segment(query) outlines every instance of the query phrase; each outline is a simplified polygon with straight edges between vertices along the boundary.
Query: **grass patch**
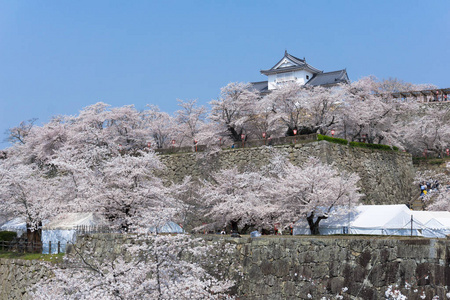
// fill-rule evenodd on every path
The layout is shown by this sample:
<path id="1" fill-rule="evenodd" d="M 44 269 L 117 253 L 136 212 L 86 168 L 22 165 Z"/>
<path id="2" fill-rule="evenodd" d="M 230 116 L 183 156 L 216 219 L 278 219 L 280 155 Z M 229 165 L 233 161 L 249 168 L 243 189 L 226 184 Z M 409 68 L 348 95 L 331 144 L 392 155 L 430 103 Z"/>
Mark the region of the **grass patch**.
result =
<path id="1" fill-rule="evenodd" d="M 445 163 L 450 160 L 449 158 L 436 158 L 418 157 L 413 157 L 413 163 L 417 164 L 419 163 L 431 165 L 440 165 Z"/>
<path id="2" fill-rule="evenodd" d="M 372 149 L 385 150 L 391 151 L 393 150 L 391 147 L 391 146 L 380 144 L 374 144 L 358 142 L 350 142 L 350 146 L 355 147 L 368 148 Z"/>
<path id="3" fill-rule="evenodd" d="M 57 262 L 62 262 L 65 253 L 56 254 L 52 254 L 30 253 L 22 253 L 14 252 L 0 251 L 0 258 L 12 259 L 31 260 L 36 260 L 52 262 L 59 263 Z"/>
<path id="4" fill-rule="evenodd" d="M 344 145 L 347 145 L 348 143 L 349 142 L 345 139 L 331 137 L 324 135 L 318 134 L 317 140 L 325 140 L 329 142 L 336 143 Z"/>

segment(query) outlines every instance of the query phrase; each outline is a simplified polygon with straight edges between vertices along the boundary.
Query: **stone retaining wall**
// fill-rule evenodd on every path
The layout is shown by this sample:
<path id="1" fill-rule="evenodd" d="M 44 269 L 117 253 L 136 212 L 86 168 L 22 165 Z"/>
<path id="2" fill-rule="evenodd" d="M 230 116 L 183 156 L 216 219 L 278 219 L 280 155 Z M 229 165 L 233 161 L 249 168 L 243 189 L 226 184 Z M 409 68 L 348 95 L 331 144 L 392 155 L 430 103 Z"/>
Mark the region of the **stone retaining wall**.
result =
<path id="1" fill-rule="evenodd" d="M 334 163 L 337 168 L 357 173 L 361 178 L 362 191 L 366 196 L 364 200 L 365 204 L 390 204 L 409 203 L 413 196 L 413 180 L 415 173 L 410 154 L 394 151 L 389 151 L 359 148 L 322 141 L 303 143 L 270 147 L 266 146 L 251 148 L 222 150 L 214 153 L 189 153 L 166 155 L 159 155 L 161 160 L 168 168 L 160 175 L 170 181 L 179 182 L 188 175 L 194 178 L 207 178 L 212 172 L 227 168 L 236 167 L 241 170 L 260 168 L 268 164 L 276 153 L 285 153 L 294 165 L 302 165 L 309 156 L 319 157 L 321 161 L 330 164 Z"/>
<path id="2" fill-rule="evenodd" d="M 202 237 L 210 243 L 220 241 L 234 245 L 235 251 L 228 254 L 226 266 L 220 266 L 220 269 L 232 269 L 237 272 L 228 272 L 237 283 L 232 293 L 240 299 L 315 299 L 348 299 L 371 300 L 385 299 L 384 296 L 390 285 L 397 286 L 410 300 L 421 299 L 432 299 L 435 295 L 444 300 L 450 286 L 450 266 L 449 241 L 436 239 L 394 237 L 338 237 L 266 236 L 253 239 L 246 237 L 240 238 L 231 238 L 227 236 L 205 235 Z M 25 289 L 48 271 L 36 262 L 1 259 L 0 264 L 0 299 L 26 299 Z M 102 260 L 120 250 L 121 243 L 130 242 L 130 237 L 116 234 L 98 234 L 81 237 L 77 243 L 92 242 L 96 245 L 94 252 Z"/>
<path id="3" fill-rule="evenodd" d="M 245 299 L 320 299 L 324 297 L 328 299 L 350 299 L 373 300 L 383 299 L 389 285 L 398 286 L 407 299 L 432 299 L 435 295 L 445 300 L 450 284 L 450 275 L 448 242 L 422 239 L 356 238 L 307 238 L 283 237 L 281 238 L 244 239 L 232 242 L 238 243 L 239 260 L 242 265 L 244 276 L 238 284 L 238 294 Z M 419 298 L 425 294 L 426 298 Z"/>
<path id="4" fill-rule="evenodd" d="M 46 275 L 50 274 L 50 271 L 42 265 L 40 261 L 32 260 L 6 259 L 0 259 L 0 299 L 10 300 L 21 299 L 29 299 L 26 292 L 29 287 L 33 285 Z"/>

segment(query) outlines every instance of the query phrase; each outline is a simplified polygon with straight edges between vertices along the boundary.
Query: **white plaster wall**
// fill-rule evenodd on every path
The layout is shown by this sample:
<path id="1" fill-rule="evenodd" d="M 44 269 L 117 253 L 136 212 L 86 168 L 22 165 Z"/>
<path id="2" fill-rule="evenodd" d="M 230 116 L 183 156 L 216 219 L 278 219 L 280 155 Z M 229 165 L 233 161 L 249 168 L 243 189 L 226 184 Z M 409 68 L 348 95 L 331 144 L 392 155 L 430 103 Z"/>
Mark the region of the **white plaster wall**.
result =
<path id="1" fill-rule="evenodd" d="M 296 82 L 302 85 L 304 85 L 308 80 L 312 78 L 313 74 L 311 72 L 304 70 L 294 71 L 293 73 L 296 78 Z M 275 74 L 270 74 L 272 75 L 268 75 L 268 89 L 271 90 L 277 89 L 277 81 L 276 83 L 277 75 Z M 306 79 L 307 74 L 309 77 L 309 79 Z"/>

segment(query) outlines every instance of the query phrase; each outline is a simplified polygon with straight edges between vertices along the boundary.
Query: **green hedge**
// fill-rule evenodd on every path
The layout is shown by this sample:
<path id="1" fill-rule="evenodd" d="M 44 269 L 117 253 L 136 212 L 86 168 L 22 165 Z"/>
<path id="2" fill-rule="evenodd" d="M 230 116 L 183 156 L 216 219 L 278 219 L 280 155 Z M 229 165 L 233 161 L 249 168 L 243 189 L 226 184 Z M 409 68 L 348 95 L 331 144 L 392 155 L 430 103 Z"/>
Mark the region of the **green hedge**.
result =
<path id="1" fill-rule="evenodd" d="M 380 144 L 374 144 L 358 142 L 350 142 L 350 146 L 357 147 L 367 148 L 385 150 L 392 150 L 391 146 Z"/>
<path id="2" fill-rule="evenodd" d="M 395 146 L 391 147 L 394 149 L 392 150 L 399 151 L 399 148 Z"/>
<path id="3" fill-rule="evenodd" d="M 11 241 L 15 238 L 17 237 L 17 233 L 12 231 L 0 231 L 0 241 Z"/>
<path id="4" fill-rule="evenodd" d="M 398 152 L 399 148 L 394 146 L 391 148 L 391 146 L 380 144 L 373 144 L 358 142 L 350 142 L 350 143 L 345 139 L 331 137 L 324 135 L 318 134 L 318 140 L 325 140 L 329 142 L 336 143 L 344 145 L 348 145 L 355 147 L 359 147 L 375 149 L 386 150 L 394 150 Z"/>
<path id="5" fill-rule="evenodd" d="M 441 158 L 437 158 L 419 157 L 413 157 L 413 163 L 417 163 L 421 162 L 425 164 L 432 165 L 440 165 L 446 162 L 446 160 Z"/>
<path id="6" fill-rule="evenodd" d="M 348 144 L 348 141 L 344 139 L 331 137 L 324 135 L 318 134 L 318 140 L 325 140 L 330 142 L 335 143 L 346 145 Z"/>

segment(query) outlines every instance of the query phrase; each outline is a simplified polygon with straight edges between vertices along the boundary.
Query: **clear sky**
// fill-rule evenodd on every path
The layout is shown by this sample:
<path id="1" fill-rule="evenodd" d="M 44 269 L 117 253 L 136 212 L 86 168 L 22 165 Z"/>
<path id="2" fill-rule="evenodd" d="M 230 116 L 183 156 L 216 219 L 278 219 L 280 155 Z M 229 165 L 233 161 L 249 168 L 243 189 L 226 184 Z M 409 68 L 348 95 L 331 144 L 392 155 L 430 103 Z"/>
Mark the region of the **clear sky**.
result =
<path id="1" fill-rule="evenodd" d="M 117 107 L 133 103 L 140 110 L 147 104 L 157 104 L 163 111 L 172 112 L 177 109 L 176 99 L 197 99 L 203 105 L 219 95 L 220 88 L 231 82 L 261 81 L 267 79 L 258 71 L 270 68 L 281 59 L 286 48 L 291 55 L 306 59 L 309 64 L 321 70 L 330 71 L 346 68 L 352 82 L 370 74 L 382 78 L 395 77 L 413 83 L 432 83 L 442 88 L 450 87 L 450 0 L 428 1 L 344 1 L 188 1 L 92 1 L 41 0 L 21 1 L 0 0 L 0 149 L 9 146 L 4 140 L 6 129 L 17 125 L 23 120 L 38 118 L 38 125 L 47 122 L 52 115 L 76 115 L 83 107 L 101 101 Z"/>

